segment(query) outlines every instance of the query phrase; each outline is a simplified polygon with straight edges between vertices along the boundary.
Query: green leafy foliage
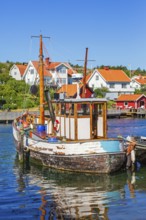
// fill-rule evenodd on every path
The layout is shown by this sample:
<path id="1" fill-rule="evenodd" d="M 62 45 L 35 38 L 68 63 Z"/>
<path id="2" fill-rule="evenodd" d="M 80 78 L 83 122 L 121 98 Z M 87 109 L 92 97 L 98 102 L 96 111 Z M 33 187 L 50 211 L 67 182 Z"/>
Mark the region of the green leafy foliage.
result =
<path id="1" fill-rule="evenodd" d="M 95 97 L 101 98 L 105 97 L 105 94 L 109 91 L 108 88 L 104 87 L 100 88 L 96 88 L 94 91 Z"/>
<path id="2" fill-rule="evenodd" d="M 5 65 L 0 63 L 0 103 L 1 103 L 5 102 L 5 104 L 1 104 L 0 107 L 2 109 L 8 109 L 27 108 L 38 107 L 39 100 L 38 93 L 37 96 L 32 95 L 29 93 L 30 89 L 30 86 L 28 85 L 23 81 L 18 81 L 14 79 L 10 76 L 9 75 L 8 67 L 7 66 L 10 68 L 10 64 L 8 66 L 7 62 Z M 5 68 L 5 72 L 3 71 Z"/>
<path id="3" fill-rule="evenodd" d="M 134 75 L 139 75 L 139 74 L 144 76 L 145 74 L 146 76 L 146 70 L 143 69 L 142 71 L 141 68 L 137 68 L 134 72 Z"/>
<path id="4" fill-rule="evenodd" d="M 140 88 L 142 89 L 137 89 L 135 90 L 135 94 L 142 94 L 146 95 L 146 85 L 144 85 Z"/>

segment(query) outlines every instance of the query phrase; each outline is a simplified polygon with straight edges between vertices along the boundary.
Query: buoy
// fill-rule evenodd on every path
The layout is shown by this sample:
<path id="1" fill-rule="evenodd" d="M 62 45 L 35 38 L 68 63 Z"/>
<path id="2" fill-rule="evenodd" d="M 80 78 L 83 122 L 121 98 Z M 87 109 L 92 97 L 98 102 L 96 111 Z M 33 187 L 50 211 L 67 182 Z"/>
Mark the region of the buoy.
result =
<path id="1" fill-rule="evenodd" d="M 56 119 L 54 123 L 54 130 L 57 132 L 59 132 L 60 126 L 60 122 Z"/>

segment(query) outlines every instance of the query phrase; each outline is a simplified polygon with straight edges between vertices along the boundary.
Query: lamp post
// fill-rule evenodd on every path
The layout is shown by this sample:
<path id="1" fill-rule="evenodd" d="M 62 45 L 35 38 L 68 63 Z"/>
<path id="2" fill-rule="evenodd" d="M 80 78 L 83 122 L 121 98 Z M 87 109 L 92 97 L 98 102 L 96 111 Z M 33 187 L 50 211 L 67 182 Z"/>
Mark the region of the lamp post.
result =
<path id="1" fill-rule="evenodd" d="M 130 80 L 131 78 L 131 64 L 127 65 L 129 66 L 130 76 Z"/>

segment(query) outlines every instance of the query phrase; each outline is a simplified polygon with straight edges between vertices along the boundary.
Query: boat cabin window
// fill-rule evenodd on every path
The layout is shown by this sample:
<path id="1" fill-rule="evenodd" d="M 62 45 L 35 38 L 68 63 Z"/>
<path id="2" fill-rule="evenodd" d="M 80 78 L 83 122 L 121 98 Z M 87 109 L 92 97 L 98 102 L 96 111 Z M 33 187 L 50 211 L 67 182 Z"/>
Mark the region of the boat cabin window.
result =
<path id="1" fill-rule="evenodd" d="M 99 116 L 101 116 L 103 113 L 103 104 L 98 104 L 97 107 L 97 111 Z"/>
<path id="2" fill-rule="evenodd" d="M 60 106 L 58 102 L 55 106 L 55 103 L 54 106 L 56 114 L 60 114 Z"/>
<path id="3" fill-rule="evenodd" d="M 65 116 L 70 115 L 74 115 L 74 104 L 70 103 L 61 103 L 61 108 L 60 106 L 61 111 L 61 115 L 67 115 Z M 59 110 L 58 113 L 60 112 Z"/>
<path id="4" fill-rule="evenodd" d="M 92 112 L 93 122 L 95 119 L 96 121 L 98 116 L 102 116 L 102 111 L 103 105 L 99 104 L 92 104 Z"/>
<path id="5" fill-rule="evenodd" d="M 90 115 L 90 105 L 88 104 L 82 104 L 78 103 L 77 106 L 77 114 L 82 116 L 83 114 L 83 116 L 86 115 Z"/>
<path id="6" fill-rule="evenodd" d="M 66 104 L 65 103 L 61 103 L 61 115 L 65 115 L 66 111 Z"/>
<path id="7" fill-rule="evenodd" d="M 74 115 L 74 104 L 69 104 L 69 115 Z"/>
<path id="8" fill-rule="evenodd" d="M 56 106 L 56 112 L 57 114 L 66 115 L 66 116 L 68 115 L 72 116 L 77 113 L 78 116 L 90 116 L 91 114 L 94 115 L 102 116 L 103 112 L 103 104 L 97 103 L 99 104 L 95 103 L 94 104 L 88 103 L 61 103 Z M 76 106 L 76 112 L 75 109 L 75 104 Z"/>

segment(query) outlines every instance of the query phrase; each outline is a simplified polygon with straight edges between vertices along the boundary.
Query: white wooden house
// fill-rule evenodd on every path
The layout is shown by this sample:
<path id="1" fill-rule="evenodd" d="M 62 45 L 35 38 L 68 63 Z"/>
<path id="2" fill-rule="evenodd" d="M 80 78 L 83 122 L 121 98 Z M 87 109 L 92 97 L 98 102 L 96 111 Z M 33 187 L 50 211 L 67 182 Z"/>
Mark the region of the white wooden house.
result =
<path id="1" fill-rule="evenodd" d="M 116 98 L 121 94 L 133 94 L 135 90 L 136 89 L 132 88 L 130 84 L 131 80 L 126 74 L 124 71 L 120 70 L 115 70 L 107 68 L 103 69 L 95 69 L 92 74 L 87 75 L 86 82 L 89 86 L 90 87 L 93 89 L 106 87 L 107 88 L 109 92 L 107 93 L 108 97 L 105 98 L 113 99 L 112 98 L 112 97 Z"/>
<path id="2" fill-rule="evenodd" d="M 50 62 L 49 59 L 46 59 L 44 63 L 44 81 L 45 85 L 55 85 L 60 87 L 65 84 L 71 84 L 71 77 L 74 72 L 75 72 L 72 68 L 68 63 L 56 62 Z M 38 83 L 39 79 L 39 73 L 38 75 L 39 69 L 39 62 L 37 61 L 30 61 L 27 66 L 27 67 L 23 76 L 23 78 L 25 81 L 27 83 L 31 85 L 35 83 Z"/>
<path id="3" fill-rule="evenodd" d="M 9 75 L 11 76 L 15 79 L 18 80 L 22 80 L 24 73 L 27 67 L 27 64 L 15 64 L 10 68 Z"/>
<path id="4" fill-rule="evenodd" d="M 29 61 L 29 62 L 26 69 L 24 74 L 23 77 L 23 81 L 24 79 L 26 83 L 30 85 L 37 84 L 38 84 L 39 80 L 39 62 L 37 61 Z M 50 72 L 49 71 L 48 69 L 47 71 L 47 67 L 44 63 L 44 81 L 45 85 L 49 84 L 51 80 L 52 76 Z"/>
<path id="5" fill-rule="evenodd" d="M 72 84 L 73 79 L 72 76 L 72 75 L 77 73 L 70 65 L 69 63 L 65 62 L 52 62 L 48 59 L 50 58 L 46 58 L 44 64 L 44 84 L 47 85 L 54 85 L 58 87 L 60 87 L 65 84 Z M 27 84 L 31 85 L 36 84 L 39 82 L 39 62 L 37 61 L 29 61 L 27 65 L 18 65 L 14 64 L 10 70 L 10 75 L 17 80 L 24 80 Z"/>
<path id="6" fill-rule="evenodd" d="M 145 76 L 137 75 L 139 76 L 135 76 L 131 78 L 131 87 L 133 87 L 135 89 L 140 89 L 143 87 L 141 86 L 146 86 L 146 80 Z"/>
<path id="7" fill-rule="evenodd" d="M 52 76 L 52 84 L 54 84 L 60 87 L 65 84 L 71 84 L 72 82 L 72 74 L 77 72 L 71 67 L 69 63 L 65 62 L 52 62 L 48 59 L 50 58 L 46 58 L 45 62 L 47 66 L 47 68 L 51 74 Z"/>

